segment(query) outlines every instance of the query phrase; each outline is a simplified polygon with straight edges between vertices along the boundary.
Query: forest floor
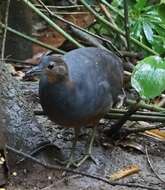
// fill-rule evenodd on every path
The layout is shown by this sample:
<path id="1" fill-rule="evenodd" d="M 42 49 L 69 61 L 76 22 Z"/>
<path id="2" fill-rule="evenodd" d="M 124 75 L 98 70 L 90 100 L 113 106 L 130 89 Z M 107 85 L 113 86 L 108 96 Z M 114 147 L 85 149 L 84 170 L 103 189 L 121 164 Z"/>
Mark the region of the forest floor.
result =
<path id="1" fill-rule="evenodd" d="M 92 154 L 95 159 L 96 163 L 90 160 L 88 160 L 78 168 L 75 170 L 87 173 L 85 174 L 95 175 L 106 178 L 117 171 L 121 170 L 123 168 L 134 165 L 138 166 L 139 171 L 134 174 L 128 176 L 118 180 L 116 182 L 127 184 L 146 186 L 160 190 L 165 190 L 165 184 L 156 176 L 148 162 L 150 158 L 152 166 L 158 175 L 165 180 L 165 142 L 154 139 L 155 138 L 148 137 L 142 133 L 129 135 L 126 139 L 113 143 L 108 140 L 103 133 L 105 128 L 109 127 L 110 123 L 106 120 L 102 120 L 98 128 L 97 133 L 93 147 Z M 26 189 L 33 190 L 76 190 L 125 190 L 129 189 L 134 190 L 140 190 L 141 188 L 115 185 L 117 186 L 112 186 L 101 181 L 80 175 L 68 173 L 63 177 L 62 175 L 63 171 L 58 171 L 53 169 L 49 169 L 42 166 L 31 161 L 25 160 L 17 165 L 12 172 L 7 186 L 6 187 L 7 190 L 22 190 Z M 61 159 L 67 159 L 69 154 L 73 137 L 73 130 L 56 125 L 49 120 L 46 116 L 36 116 L 39 123 L 40 123 L 45 134 L 54 146 L 50 148 L 49 154 L 51 154 L 51 149 L 54 149 L 56 153 L 53 157 Z M 31 101 L 32 109 L 41 110 L 36 94 L 38 93 L 38 82 L 21 82 L 22 88 L 28 102 Z M 76 158 L 81 158 L 85 150 L 85 145 L 88 141 L 90 129 L 82 129 L 76 149 Z M 147 146 L 149 157 L 147 156 L 145 150 Z M 53 161 L 52 163 L 60 166 L 58 163 Z M 144 126 L 148 123 L 143 123 Z"/>

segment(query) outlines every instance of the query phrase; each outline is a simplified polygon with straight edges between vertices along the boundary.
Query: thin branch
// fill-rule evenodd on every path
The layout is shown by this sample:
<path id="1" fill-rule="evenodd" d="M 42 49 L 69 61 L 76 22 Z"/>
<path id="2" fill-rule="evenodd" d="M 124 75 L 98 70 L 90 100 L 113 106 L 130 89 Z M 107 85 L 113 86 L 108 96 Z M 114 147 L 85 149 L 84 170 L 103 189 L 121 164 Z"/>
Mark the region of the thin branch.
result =
<path id="1" fill-rule="evenodd" d="M 128 10 L 128 4 L 127 0 L 124 0 L 124 22 L 125 32 L 127 44 L 127 49 L 129 52 L 130 48 L 130 38 L 129 25 Z"/>
<path id="2" fill-rule="evenodd" d="M 111 10 L 118 15 L 123 19 L 124 19 L 124 15 L 121 13 L 122 12 L 118 10 L 105 0 L 100 0 L 102 4 L 103 3 L 105 5 Z"/>
<path id="3" fill-rule="evenodd" d="M 105 5 L 101 3 L 99 3 L 99 5 L 101 9 L 104 13 L 105 15 L 112 24 L 116 25 L 112 18 L 111 14 L 110 13 L 107 9 Z"/>
<path id="4" fill-rule="evenodd" d="M 50 9 L 74 9 L 74 8 L 78 9 L 83 8 L 83 5 L 76 5 L 62 6 L 54 6 L 48 5 L 47 7 Z M 42 7 L 42 6 L 38 4 L 34 4 L 35 6 L 39 8 Z"/>
<path id="5" fill-rule="evenodd" d="M 150 116 L 142 115 L 134 114 L 130 116 L 127 120 L 132 121 L 140 121 L 155 122 L 161 122 L 165 123 L 165 117 L 163 116 Z M 125 115 L 122 113 L 108 113 L 103 117 L 106 119 L 120 119 Z"/>
<path id="6" fill-rule="evenodd" d="M 100 40 L 102 40 L 102 41 L 107 43 L 110 44 L 110 45 L 114 50 L 115 51 L 117 52 L 118 56 L 122 57 L 121 53 L 119 51 L 113 44 L 111 41 L 99 36 L 100 35 L 97 35 L 91 32 L 76 25 L 71 22 L 68 21 L 58 15 L 54 14 L 41 0 L 37 0 L 45 10 L 48 10 L 46 11 L 50 14 L 49 15 L 63 22 L 64 23 L 76 28 L 77 29 L 78 29 L 90 35 L 95 37 Z"/>
<path id="7" fill-rule="evenodd" d="M 160 107 L 152 104 L 148 104 L 143 101 L 142 100 L 139 104 L 140 108 L 143 108 L 148 110 L 160 112 L 164 112 L 165 114 L 165 108 Z M 135 101 L 130 99 L 126 99 L 126 103 L 130 105 L 133 104 L 135 104 Z"/>
<path id="8" fill-rule="evenodd" d="M 70 35 L 67 33 L 60 27 L 51 20 L 37 8 L 28 0 L 22 0 L 28 7 L 32 9 L 35 13 L 41 17 L 54 29 L 62 35 L 67 39 L 78 47 L 82 47 L 82 45 L 78 42 Z"/>
<path id="9" fill-rule="evenodd" d="M 160 116 L 165 117 L 165 113 L 159 112 L 153 112 L 149 111 L 151 112 L 145 111 L 138 111 L 134 114 L 140 115 L 151 116 Z M 112 113 L 124 113 L 128 111 L 125 109 L 117 109 L 111 108 L 109 112 Z"/>
<path id="10" fill-rule="evenodd" d="M 80 11 L 78 12 L 79 11 L 73 12 L 74 11 L 70 12 L 72 11 L 66 12 L 62 11 L 58 12 L 57 11 L 53 11 L 54 14 L 61 15 L 86 15 L 90 13 L 88 12 L 84 12 Z M 39 9 L 40 11 L 45 12 L 47 12 L 43 9 Z"/>
<path id="11" fill-rule="evenodd" d="M 141 115 L 143 117 L 141 117 L 143 120 L 144 116 L 148 117 L 148 119 L 154 117 L 152 116 L 157 117 L 155 116 L 161 117 L 165 117 L 165 113 L 157 112 L 148 112 L 138 111 L 131 116 L 135 117 L 133 116 L 138 116 L 140 118 Z M 116 112 L 116 115 L 119 114 L 123 115 L 128 111 L 124 109 L 117 109 L 111 108 L 113 109 L 110 109 L 108 113 L 111 114 L 115 113 L 114 114 L 114 116 Z M 43 111 L 39 110 L 34 110 L 34 114 L 37 115 L 45 115 L 45 113 Z"/>
<path id="12" fill-rule="evenodd" d="M 150 190 L 159 190 L 161 189 L 150 187 L 152 186 L 138 185 L 140 184 L 123 183 L 111 182 L 108 180 L 104 178 L 97 176 L 96 176 L 82 172 L 76 171 L 71 169 L 55 166 L 56 165 L 47 164 L 44 162 L 40 161 L 40 160 L 35 158 L 35 157 L 30 156 L 27 154 L 15 149 L 8 145 L 6 145 L 6 149 L 15 153 L 32 161 L 40 165 L 41 165 L 46 168 L 58 170 L 63 171 L 69 172 L 71 173 L 80 175 L 97 180 L 98 180 L 113 186 L 118 186 L 116 185 L 121 186 L 129 187 L 140 188 Z"/>
<path id="13" fill-rule="evenodd" d="M 122 129 L 127 129 L 125 130 L 129 133 L 128 134 L 134 133 L 138 133 L 148 131 L 146 130 L 160 129 L 165 127 L 165 124 L 161 124 L 159 125 L 148 127 L 144 127 L 134 128 L 130 128 L 126 127 Z"/>
<path id="14" fill-rule="evenodd" d="M 137 112 L 139 113 L 134 113 L 134 114 L 130 116 L 128 120 L 133 121 L 141 121 L 156 122 L 163 122 L 164 124 L 165 120 L 165 114 L 161 114 L 157 113 L 158 114 L 154 113 L 156 114 L 152 113 L 154 114 L 149 113 L 147 116 L 147 111 L 145 115 L 145 112 L 139 112 L 141 113 Z M 112 110 L 111 110 L 103 117 L 106 119 L 118 119 L 122 118 L 127 111 L 120 111 L 116 112 Z M 44 115 L 46 114 L 42 111 L 36 110 L 34 112 L 35 115 Z M 158 127 L 158 128 L 162 128 L 163 126 L 162 127 Z"/>
<path id="15" fill-rule="evenodd" d="M 99 5 L 101 9 L 104 13 L 108 19 L 110 23 L 111 22 L 116 28 L 117 26 L 112 17 L 110 13 L 107 9 L 107 6 L 101 3 L 99 3 Z M 121 35 L 118 35 L 122 41 L 125 47 L 127 44 L 125 38 Z"/>
<path id="16" fill-rule="evenodd" d="M 10 0 L 7 0 L 6 4 L 5 19 L 4 20 L 5 26 L 2 39 L 2 43 L 1 54 L 1 59 L 3 60 L 5 55 L 5 51 L 6 37 L 7 33 L 8 19 L 9 8 L 10 4 Z"/>
<path id="17" fill-rule="evenodd" d="M 154 174 L 159 180 L 165 184 L 165 181 L 158 175 L 153 166 L 149 157 L 147 146 L 146 146 L 145 150 L 147 159 L 147 161 L 151 169 Z"/>
<path id="18" fill-rule="evenodd" d="M 64 51 L 56 48 L 50 45 L 44 43 L 38 40 L 36 40 L 36 39 L 29 36 L 20 32 L 9 27 L 5 27 L 5 25 L 0 22 L 0 26 L 3 28 L 6 28 L 7 30 L 7 31 L 11 32 L 16 35 L 21 37 L 38 45 L 40 45 L 40 46 L 48 49 L 58 53 L 62 54 L 66 53 Z"/>

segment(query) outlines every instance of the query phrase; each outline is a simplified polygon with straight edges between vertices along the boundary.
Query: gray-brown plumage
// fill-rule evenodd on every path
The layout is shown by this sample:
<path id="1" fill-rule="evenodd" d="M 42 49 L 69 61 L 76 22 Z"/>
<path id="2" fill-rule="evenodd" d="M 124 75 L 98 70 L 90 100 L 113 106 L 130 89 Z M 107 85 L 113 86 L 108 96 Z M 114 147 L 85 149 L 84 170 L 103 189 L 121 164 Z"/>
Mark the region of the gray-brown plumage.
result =
<path id="1" fill-rule="evenodd" d="M 123 70 L 121 60 L 114 54 L 102 49 L 89 47 L 90 48 L 81 48 L 68 52 L 64 56 L 60 55 L 56 55 L 50 54 L 42 57 L 39 65 L 27 74 L 34 72 L 42 71 L 41 77 L 39 85 L 39 94 L 42 107 L 47 116 L 53 121 L 58 124 L 62 125 L 66 127 L 74 127 L 76 130 L 82 126 L 93 125 L 97 125 L 99 121 L 113 104 L 117 102 L 118 95 L 122 93 L 123 77 Z"/>

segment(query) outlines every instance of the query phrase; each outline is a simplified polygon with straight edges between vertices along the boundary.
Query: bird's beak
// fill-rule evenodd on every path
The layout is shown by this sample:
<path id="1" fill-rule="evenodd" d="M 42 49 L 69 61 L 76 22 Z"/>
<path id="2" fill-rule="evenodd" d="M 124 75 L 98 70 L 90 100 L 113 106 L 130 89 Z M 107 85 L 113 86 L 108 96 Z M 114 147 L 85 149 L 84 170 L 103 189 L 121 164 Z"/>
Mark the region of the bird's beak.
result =
<path id="1" fill-rule="evenodd" d="M 42 71 L 42 69 L 40 65 L 36 66 L 31 69 L 25 73 L 25 77 L 39 76 L 41 75 Z"/>

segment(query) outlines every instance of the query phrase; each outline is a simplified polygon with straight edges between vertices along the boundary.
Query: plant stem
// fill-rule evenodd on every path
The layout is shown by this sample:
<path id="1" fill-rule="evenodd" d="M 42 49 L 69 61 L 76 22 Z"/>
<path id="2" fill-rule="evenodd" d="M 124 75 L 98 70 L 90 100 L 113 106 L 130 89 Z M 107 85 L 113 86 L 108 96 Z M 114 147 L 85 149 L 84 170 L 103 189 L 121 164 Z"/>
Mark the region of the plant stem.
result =
<path id="1" fill-rule="evenodd" d="M 80 0 L 83 5 L 99 20 L 103 23 L 110 27 L 111 29 L 120 34 L 124 36 L 125 38 L 125 34 L 120 28 L 116 27 L 111 23 L 106 20 L 95 11 L 94 11 L 90 5 L 85 2 L 87 1 L 83 0 Z M 135 39 L 136 38 L 130 37 L 130 40 L 134 42 L 135 44 L 149 52 L 154 55 L 158 55 L 159 54 L 144 44 Z"/>
<path id="2" fill-rule="evenodd" d="M 160 116 L 162 117 L 158 116 L 150 116 L 142 115 L 135 114 L 131 115 L 128 119 L 128 120 L 133 121 L 140 121 L 155 122 L 165 122 L 165 117 L 163 116 L 164 117 Z M 125 115 L 122 113 L 107 113 L 104 118 L 107 119 L 119 119 L 123 117 Z"/>
<path id="3" fill-rule="evenodd" d="M 127 0 L 124 0 L 124 22 L 125 32 L 127 44 L 127 49 L 129 52 L 130 48 L 130 38 L 129 25 L 128 10 L 128 4 Z"/>
<path id="4" fill-rule="evenodd" d="M 114 51 L 116 51 L 118 55 L 118 56 L 122 57 L 122 56 L 119 51 L 113 44 L 111 41 L 102 37 L 87 30 L 78 26 L 67 20 L 66 20 L 60 16 L 53 13 L 48 7 L 48 6 L 45 5 L 41 0 L 37 0 L 46 11 L 47 9 L 47 11 L 50 15 L 51 16 L 54 18 L 55 18 L 69 25 L 70 26 L 71 26 L 90 35 L 98 39 L 102 40 L 102 41 L 107 43 L 110 44 L 110 45 Z"/>
<path id="5" fill-rule="evenodd" d="M 142 108 L 147 109 L 148 110 L 161 112 L 165 113 L 165 108 L 160 107 L 152 104 L 151 106 L 151 104 L 147 104 L 143 101 L 140 101 L 139 105 L 141 109 Z M 126 103 L 130 105 L 135 104 L 136 101 L 130 99 L 126 99 Z"/>
<path id="6" fill-rule="evenodd" d="M 155 112 L 151 111 L 153 112 L 143 111 L 138 111 L 134 114 L 141 115 L 152 116 L 156 116 L 165 117 L 165 113 L 159 112 Z M 127 110 L 123 109 L 117 109 L 111 108 L 113 109 L 110 109 L 109 113 L 118 113 L 123 114 L 127 112 Z"/>
<path id="7" fill-rule="evenodd" d="M 82 47 L 82 45 L 73 38 L 60 27 L 51 20 L 37 8 L 28 0 L 21 0 L 29 7 L 37 14 L 41 17 L 54 29 L 61 34 L 67 39 L 78 47 Z"/>
<path id="8" fill-rule="evenodd" d="M 118 15 L 123 19 L 124 19 L 124 15 L 121 13 L 120 12 L 119 10 L 118 10 L 105 0 L 100 0 L 102 4 L 103 3 L 105 5 L 111 10 Z"/>
<path id="9" fill-rule="evenodd" d="M 6 27 L 7 29 L 7 31 L 14 33 L 14 34 L 23 38 L 36 44 L 41 46 L 42 47 L 43 47 L 58 53 L 62 54 L 66 53 L 64 51 L 56 48 L 50 45 L 46 44 L 31 37 L 27 35 L 17 31 L 18 30 L 15 30 L 9 27 Z M 5 29 L 5 25 L 0 22 L 0 25 L 3 29 L 4 27 Z"/>
<path id="10" fill-rule="evenodd" d="M 2 42 L 1 53 L 1 59 L 3 60 L 5 56 L 5 52 L 6 40 L 7 31 L 8 21 L 9 8 L 10 4 L 10 0 L 8 0 L 6 3 L 5 17 L 4 21 L 5 23 L 5 27 L 2 29 L 4 29 L 3 32 Z M 3 63 L 3 62 L 2 60 L 1 67 Z"/>

